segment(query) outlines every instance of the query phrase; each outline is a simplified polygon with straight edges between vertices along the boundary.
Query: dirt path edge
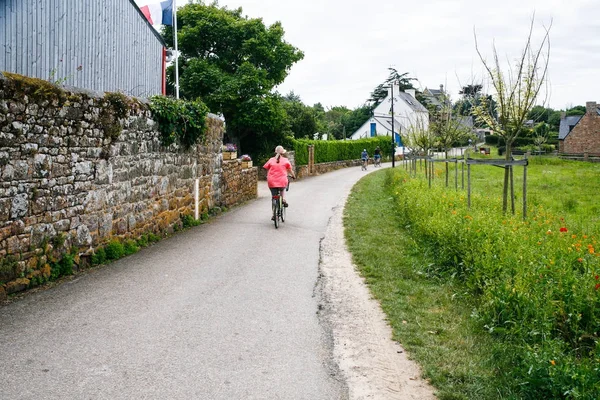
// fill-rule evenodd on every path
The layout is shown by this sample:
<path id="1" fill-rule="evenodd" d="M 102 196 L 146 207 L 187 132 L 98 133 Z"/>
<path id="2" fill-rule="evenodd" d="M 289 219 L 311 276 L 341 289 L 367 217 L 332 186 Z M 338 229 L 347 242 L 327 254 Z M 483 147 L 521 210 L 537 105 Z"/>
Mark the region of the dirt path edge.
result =
<path id="1" fill-rule="evenodd" d="M 373 299 L 366 284 L 353 263 L 345 242 L 343 222 L 343 211 L 348 195 L 347 193 L 336 208 L 321 242 L 320 251 L 319 281 L 317 285 L 320 303 L 319 318 L 325 329 L 333 336 L 333 359 L 347 386 L 350 400 L 376 399 L 393 400 L 418 399 L 422 400 L 435 399 L 434 390 L 421 376 L 420 368 L 416 363 L 408 359 L 406 352 L 398 343 L 392 340 L 392 331 L 378 302 Z"/>

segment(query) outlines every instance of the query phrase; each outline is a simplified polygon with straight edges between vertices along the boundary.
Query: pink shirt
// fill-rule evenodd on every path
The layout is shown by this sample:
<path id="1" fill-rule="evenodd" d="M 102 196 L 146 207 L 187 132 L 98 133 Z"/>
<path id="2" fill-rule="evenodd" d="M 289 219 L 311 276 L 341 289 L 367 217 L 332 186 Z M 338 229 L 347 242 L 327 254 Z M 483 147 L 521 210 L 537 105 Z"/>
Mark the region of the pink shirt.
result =
<path id="1" fill-rule="evenodd" d="M 291 165 L 287 158 L 281 156 L 278 164 L 276 156 L 271 158 L 267 161 L 263 167 L 268 170 L 267 176 L 268 188 L 275 188 L 286 187 L 288 182 L 288 170 L 291 170 Z"/>

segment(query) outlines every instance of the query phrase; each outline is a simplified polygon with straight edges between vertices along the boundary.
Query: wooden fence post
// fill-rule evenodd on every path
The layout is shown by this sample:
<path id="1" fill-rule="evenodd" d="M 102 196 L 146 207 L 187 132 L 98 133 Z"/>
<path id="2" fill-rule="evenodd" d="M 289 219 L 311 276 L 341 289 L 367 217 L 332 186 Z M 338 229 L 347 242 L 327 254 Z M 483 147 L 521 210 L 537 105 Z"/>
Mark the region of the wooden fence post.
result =
<path id="1" fill-rule="evenodd" d="M 523 186 L 523 220 L 525 220 L 527 216 L 527 164 L 524 165 Z"/>
<path id="2" fill-rule="evenodd" d="M 468 185 L 468 207 L 470 210 L 471 204 L 471 177 L 470 168 L 470 164 L 468 164 L 467 167 Z"/>
<path id="3" fill-rule="evenodd" d="M 456 157 L 454 161 L 455 165 L 455 190 L 458 190 L 458 160 Z"/>

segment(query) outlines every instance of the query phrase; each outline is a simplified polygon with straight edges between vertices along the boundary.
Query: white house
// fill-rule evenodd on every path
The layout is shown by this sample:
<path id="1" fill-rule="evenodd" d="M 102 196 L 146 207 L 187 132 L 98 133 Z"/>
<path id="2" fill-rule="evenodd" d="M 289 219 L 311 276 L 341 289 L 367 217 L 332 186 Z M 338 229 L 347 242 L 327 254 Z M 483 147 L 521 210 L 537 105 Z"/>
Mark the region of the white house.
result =
<path id="1" fill-rule="evenodd" d="M 429 123 L 429 112 L 415 97 L 415 89 L 408 89 L 404 92 L 400 91 L 399 86 L 395 83 L 393 86 L 393 100 L 392 97 L 392 87 L 388 88 L 388 96 L 374 109 L 372 117 L 368 120 L 356 131 L 349 138 L 353 140 L 379 136 L 391 136 L 392 128 L 392 117 L 393 119 L 393 125 L 394 139 L 398 147 L 402 145 L 401 134 L 412 128 L 418 127 L 427 130 Z M 392 100 L 393 102 L 393 116 L 392 113 Z"/>

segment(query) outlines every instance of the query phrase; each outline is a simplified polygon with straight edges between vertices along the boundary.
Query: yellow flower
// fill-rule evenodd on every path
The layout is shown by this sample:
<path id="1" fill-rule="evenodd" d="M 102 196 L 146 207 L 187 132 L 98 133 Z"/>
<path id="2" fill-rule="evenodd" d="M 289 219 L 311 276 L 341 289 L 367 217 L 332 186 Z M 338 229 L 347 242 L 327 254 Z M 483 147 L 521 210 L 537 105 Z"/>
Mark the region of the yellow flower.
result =
<path id="1" fill-rule="evenodd" d="M 556 364 L 555 360 L 550 360 L 551 365 L 555 366 Z"/>

